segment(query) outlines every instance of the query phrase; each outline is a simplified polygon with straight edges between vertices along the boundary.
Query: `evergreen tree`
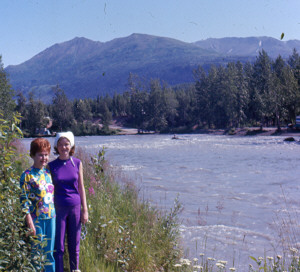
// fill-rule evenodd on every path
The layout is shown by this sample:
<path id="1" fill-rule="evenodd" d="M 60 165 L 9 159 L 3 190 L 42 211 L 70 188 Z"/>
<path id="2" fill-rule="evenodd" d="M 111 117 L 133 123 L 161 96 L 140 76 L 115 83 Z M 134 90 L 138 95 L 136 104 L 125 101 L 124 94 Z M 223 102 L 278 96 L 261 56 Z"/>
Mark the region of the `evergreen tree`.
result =
<path id="1" fill-rule="evenodd" d="M 224 105 L 227 103 L 226 92 L 229 93 L 228 86 L 227 86 L 225 69 L 221 66 L 217 67 L 213 66 L 210 70 L 208 76 L 208 89 L 209 93 L 210 105 L 211 116 L 209 116 L 209 123 L 212 125 L 220 128 L 225 127 L 228 122 L 227 108 L 228 107 Z"/>
<path id="2" fill-rule="evenodd" d="M 231 127 L 236 124 L 237 118 L 237 114 L 236 110 L 237 106 L 237 97 L 238 91 L 236 83 L 237 71 L 234 63 L 229 63 L 226 68 L 220 66 L 217 71 L 218 71 L 218 78 L 215 83 L 215 99 L 216 103 L 215 103 L 217 111 L 215 115 L 218 118 L 215 120 L 216 126 L 224 128 Z"/>
<path id="3" fill-rule="evenodd" d="M 249 102 L 249 98 L 248 83 L 247 76 L 244 70 L 244 68 L 241 62 L 237 62 L 235 65 L 236 72 L 234 80 L 234 83 L 236 87 L 236 99 L 235 108 L 234 110 L 236 114 L 235 126 L 238 127 L 241 125 L 244 125 L 247 119 L 247 111 Z"/>
<path id="4" fill-rule="evenodd" d="M 85 120 L 90 120 L 92 117 L 91 108 L 90 103 L 86 100 L 78 99 L 73 102 L 73 110 L 75 119 L 79 122 L 83 122 Z"/>
<path id="5" fill-rule="evenodd" d="M 131 115 L 132 123 L 134 127 L 138 128 L 139 133 L 141 129 L 142 131 L 146 129 L 146 121 L 148 97 L 149 97 L 147 92 L 143 91 L 144 92 L 137 90 L 132 90 L 131 92 L 130 107 L 130 111 Z"/>
<path id="6" fill-rule="evenodd" d="M 112 114 L 107 105 L 103 100 L 103 103 L 101 115 L 103 125 L 105 129 L 109 129 L 108 128 L 112 120 Z"/>
<path id="7" fill-rule="evenodd" d="M 16 105 L 13 99 L 14 95 L 14 92 L 9 83 L 9 80 L 4 69 L 4 67 L 2 61 L 2 57 L 0 54 L 0 113 L 2 114 L 1 118 L 8 119 L 10 120 L 12 118 L 14 110 L 16 106 Z"/>
<path id="8" fill-rule="evenodd" d="M 264 50 L 262 50 L 256 60 L 253 66 L 253 73 L 251 78 L 250 87 L 250 107 L 251 113 L 255 121 L 259 121 L 262 127 L 264 122 L 267 122 L 271 118 L 273 113 L 272 110 L 272 104 L 270 100 L 272 94 L 271 91 L 271 82 L 272 78 L 271 63 L 271 59 Z"/>
<path id="9" fill-rule="evenodd" d="M 291 107 L 289 110 L 290 117 L 292 117 L 291 120 L 294 120 L 295 116 L 300 114 L 300 98 L 299 100 L 300 92 L 300 57 L 295 48 L 293 51 L 293 54 L 289 57 L 288 62 L 288 63 L 291 68 L 293 72 L 293 74 L 298 86 L 297 87 L 296 100 L 294 106 L 296 108 Z"/>
<path id="10" fill-rule="evenodd" d="M 297 80 L 299 88 L 300 86 L 300 57 L 295 48 L 293 51 L 293 53 L 289 58 L 288 63 L 293 71 L 295 79 Z"/>
<path id="11" fill-rule="evenodd" d="M 272 106 L 271 108 L 273 112 L 277 127 L 278 130 L 281 130 L 281 120 L 286 111 L 284 107 L 285 91 L 286 91 L 285 86 L 284 69 L 285 65 L 284 61 L 280 55 L 275 61 L 272 66 L 273 70 L 271 84 L 271 89 L 270 87 L 271 94 L 269 98 L 270 99 L 270 103 Z"/>
<path id="12" fill-rule="evenodd" d="M 175 127 L 175 121 L 178 114 L 177 112 L 178 102 L 176 98 L 175 92 L 169 87 L 165 84 L 164 83 L 162 91 L 163 107 L 164 116 L 167 122 L 167 127 L 171 128 L 174 127 Z"/>
<path id="13" fill-rule="evenodd" d="M 213 78 L 213 72 L 217 70 L 216 69 L 215 67 L 211 67 L 209 74 L 210 74 L 210 79 L 202 67 L 198 67 L 198 68 L 194 73 L 196 81 L 195 87 L 196 89 L 197 103 L 198 122 L 202 125 L 206 125 L 205 124 L 210 128 L 213 122 L 212 117 L 213 113 L 213 109 L 211 91 L 210 85 Z"/>
<path id="14" fill-rule="evenodd" d="M 127 116 L 127 102 L 124 95 L 118 94 L 114 94 L 112 102 L 113 114 L 113 115 L 117 117 L 119 116 L 123 116 L 121 117 Z"/>
<path id="15" fill-rule="evenodd" d="M 45 105 L 42 101 L 38 100 L 35 100 L 33 91 L 32 93 L 31 91 L 29 94 L 29 103 L 27 108 L 28 114 L 28 116 L 26 122 L 26 127 L 31 135 L 40 134 L 42 130 L 46 127 L 48 120 L 44 119 L 46 118 L 48 114 L 47 114 Z"/>
<path id="16" fill-rule="evenodd" d="M 197 103 L 196 90 L 194 86 L 188 86 L 188 87 L 180 89 L 175 92 L 176 96 L 176 99 L 178 103 L 177 110 L 176 126 L 179 127 L 183 126 L 187 127 L 191 127 L 197 123 L 197 113 L 196 115 Z"/>
<path id="17" fill-rule="evenodd" d="M 25 120 L 27 120 L 28 116 L 28 112 L 26 102 L 27 104 L 27 100 L 25 96 L 20 92 L 17 95 L 17 102 L 16 111 L 21 114 L 21 118 L 20 127 L 21 129 L 25 128 L 24 125 Z"/>
<path id="18" fill-rule="evenodd" d="M 276 124 L 279 131 L 281 128 L 281 122 L 284 121 L 289 122 L 293 120 L 296 114 L 295 109 L 296 111 L 296 106 L 299 102 L 299 97 L 297 89 L 297 82 L 292 70 L 290 66 L 285 63 L 281 56 L 278 56 L 273 65 L 273 76 L 272 83 L 273 89 L 272 101 L 274 104 L 274 113 L 276 120 Z"/>
<path id="19" fill-rule="evenodd" d="M 250 125 L 255 125 L 257 121 L 257 115 L 255 111 L 257 109 L 257 105 L 255 103 L 256 99 L 258 99 L 256 96 L 256 90 L 253 83 L 254 83 L 252 79 L 253 75 L 253 66 L 250 62 L 246 62 L 243 67 L 243 71 L 245 84 L 246 88 L 247 100 L 245 107 L 245 116 L 246 114 L 245 121 Z"/>
<path id="20" fill-rule="evenodd" d="M 64 131 L 70 128 L 72 123 L 74 119 L 73 109 L 72 108 L 72 104 L 68 99 L 63 90 L 57 86 L 54 90 L 54 94 L 52 102 L 52 112 L 54 121 L 53 122 L 53 127 L 59 130 L 60 131 Z"/>
<path id="21" fill-rule="evenodd" d="M 167 122 L 165 114 L 164 116 L 163 98 L 163 94 L 159 80 L 151 80 L 150 85 L 150 91 L 148 105 L 147 109 L 148 125 L 149 129 L 158 132 L 166 128 L 167 126 Z"/>

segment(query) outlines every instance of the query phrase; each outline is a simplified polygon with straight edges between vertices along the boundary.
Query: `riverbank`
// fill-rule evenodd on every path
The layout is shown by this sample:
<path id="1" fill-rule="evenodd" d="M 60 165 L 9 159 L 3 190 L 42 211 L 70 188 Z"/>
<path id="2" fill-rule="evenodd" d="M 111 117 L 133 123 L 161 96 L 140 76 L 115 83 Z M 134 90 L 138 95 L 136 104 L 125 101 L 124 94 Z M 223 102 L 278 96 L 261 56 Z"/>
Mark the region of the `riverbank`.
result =
<path id="1" fill-rule="evenodd" d="M 219 135 L 242 136 L 279 136 L 294 137 L 296 141 L 300 137 L 300 130 L 293 129 L 287 128 L 283 128 L 279 132 L 276 127 L 265 127 L 261 130 L 260 128 L 256 127 L 243 127 L 245 128 L 225 129 L 196 129 L 191 132 L 186 134 L 202 134 Z M 110 125 L 110 129 L 118 131 L 117 135 L 132 135 L 139 134 L 138 129 L 125 127 L 115 124 L 111 126 Z M 144 134 L 155 133 L 153 132 L 149 132 L 147 133 L 142 133 Z"/>
<path id="2" fill-rule="evenodd" d="M 276 127 L 265 127 L 261 130 L 260 128 L 256 127 L 243 127 L 245 128 L 225 129 L 199 129 L 194 131 L 194 133 L 201 134 L 225 135 L 238 136 L 279 136 L 296 137 L 300 137 L 300 131 L 294 129 L 286 128 L 282 128 L 279 132 Z"/>

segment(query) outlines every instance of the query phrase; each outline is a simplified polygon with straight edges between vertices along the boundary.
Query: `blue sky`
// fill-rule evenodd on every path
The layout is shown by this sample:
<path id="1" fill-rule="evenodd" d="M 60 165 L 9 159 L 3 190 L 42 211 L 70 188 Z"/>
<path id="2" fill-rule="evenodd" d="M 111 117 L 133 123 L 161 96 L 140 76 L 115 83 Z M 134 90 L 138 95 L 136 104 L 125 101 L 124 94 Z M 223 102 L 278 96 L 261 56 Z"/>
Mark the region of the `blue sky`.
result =
<path id="1" fill-rule="evenodd" d="M 115 38 L 124 37 L 134 33 L 141 33 L 169 37 L 188 42 L 192 42 L 209 38 L 236 37 L 267 36 L 280 39 L 281 33 L 285 34 L 284 40 L 300 39 L 300 0 L 1 0 L 0 25 L 0 53 L 4 67 L 21 63 L 25 61 L 54 44 L 70 40 L 76 37 L 84 37 L 96 41 L 106 42 Z"/>

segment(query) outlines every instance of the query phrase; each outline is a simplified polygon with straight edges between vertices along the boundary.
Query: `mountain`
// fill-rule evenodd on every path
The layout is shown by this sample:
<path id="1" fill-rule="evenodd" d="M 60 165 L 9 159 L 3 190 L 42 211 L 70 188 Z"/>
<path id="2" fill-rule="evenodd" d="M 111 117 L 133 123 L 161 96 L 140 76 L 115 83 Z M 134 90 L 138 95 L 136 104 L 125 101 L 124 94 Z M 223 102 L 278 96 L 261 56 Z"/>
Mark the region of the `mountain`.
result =
<path id="1" fill-rule="evenodd" d="M 236 38 L 210 39 L 193 43 L 188 43 L 169 38 L 140 34 L 133 34 L 127 37 L 115 39 L 104 43 L 83 38 L 75 38 L 69 41 L 51 46 L 24 63 L 13 66 L 8 66 L 5 70 L 9 76 L 12 87 L 17 91 L 21 91 L 26 95 L 32 90 L 37 97 L 47 102 L 51 101 L 54 86 L 58 85 L 62 88 L 70 99 L 76 98 L 93 97 L 106 94 L 121 93 L 128 89 L 127 84 L 130 73 L 136 74 L 147 82 L 152 78 L 158 78 L 172 85 L 194 81 L 193 70 L 200 65 L 207 69 L 212 64 L 224 64 L 230 61 L 241 61 L 254 60 L 259 48 L 268 48 L 275 57 L 281 52 L 292 54 L 290 43 L 270 38 Z M 292 41 L 296 48 L 300 49 L 299 41 Z M 262 46 L 257 49 L 260 39 Z"/>
<path id="2" fill-rule="evenodd" d="M 289 57 L 293 51 L 294 48 L 299 49 L 297 50 L 299 53 L 300 45 L 300 40 L 281 41 L 273 38 L 267 37 L 257 37 L 239 38 L 233 37 L 235 38 L 224 38 L 216 39 L 212 38 L 200 41 L 194 43 L 203 49 L 211 50 L 219 54 L 226 56 L 246 56 L 253 57 L 257 56 L 259 52 L 263 49 L 267 52 L 270 57 L 275 58 L 280 54 L 284 58 Z"/>
<path id="3" fill-rule="evenodd" d="M 92 41 L 84 38 L 77 38 L 60 44 L 56 44 L 38 54 L 29 60 L 19 65 L 13 66 L 9 66 L 5 69 L 10 78 L 10 82 L 15 90 L 21 90 L 25 95 L 30 91 L 34 91 L 41 99 L 49 101 L 53 93 L 52 88 L 58 84 L 65 92 L 69 98 L 90 97 L 126 91 L 129 73 L 138 74 L 140 77 L 148 79 L 153 78 L 160 78 L 166 81 L 170 84 L 176 84 L 193 81 L 193 70 L 198 64 L 202 64 L 204 58 L 208 61 L 218 55 L 217 54 L 201 48 L 194 44 L 185 43 L 180 41 L 168 38 L 139 34 L 133 34 L 127 37 L 115 39 L 111 41 L 104 43 Z"/>

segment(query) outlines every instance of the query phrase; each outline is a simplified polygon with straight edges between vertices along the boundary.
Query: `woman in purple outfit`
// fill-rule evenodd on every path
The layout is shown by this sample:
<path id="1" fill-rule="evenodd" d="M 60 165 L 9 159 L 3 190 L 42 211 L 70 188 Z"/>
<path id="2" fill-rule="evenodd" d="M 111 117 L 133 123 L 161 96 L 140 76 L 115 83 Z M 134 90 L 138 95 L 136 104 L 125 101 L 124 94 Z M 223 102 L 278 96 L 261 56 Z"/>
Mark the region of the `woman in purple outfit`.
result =
<path id="1" fill-rule="evenodd" d="M 49 164 L 54 186 L 54 201 L 56 212 L 56 227 L 55 250 L 54 256 L 55 258 L 56 272 L 63 272 L 63 260 L 65 235 L 67 232 L 67 238 L 69 257 L 70 271 L 79 271 L 80 233 L 81 235 L 81 223 L 85 224 L 88 220 L 88 213 L 86 201 L 86 197 L 83 178 L 83 170 L 81 161 L 74 157 L 72 157 L 75 151 L 74 136 L 72 132 L 62 132 L 56 134 L 54 148 L 59 157 L 51 162 Z"/>

